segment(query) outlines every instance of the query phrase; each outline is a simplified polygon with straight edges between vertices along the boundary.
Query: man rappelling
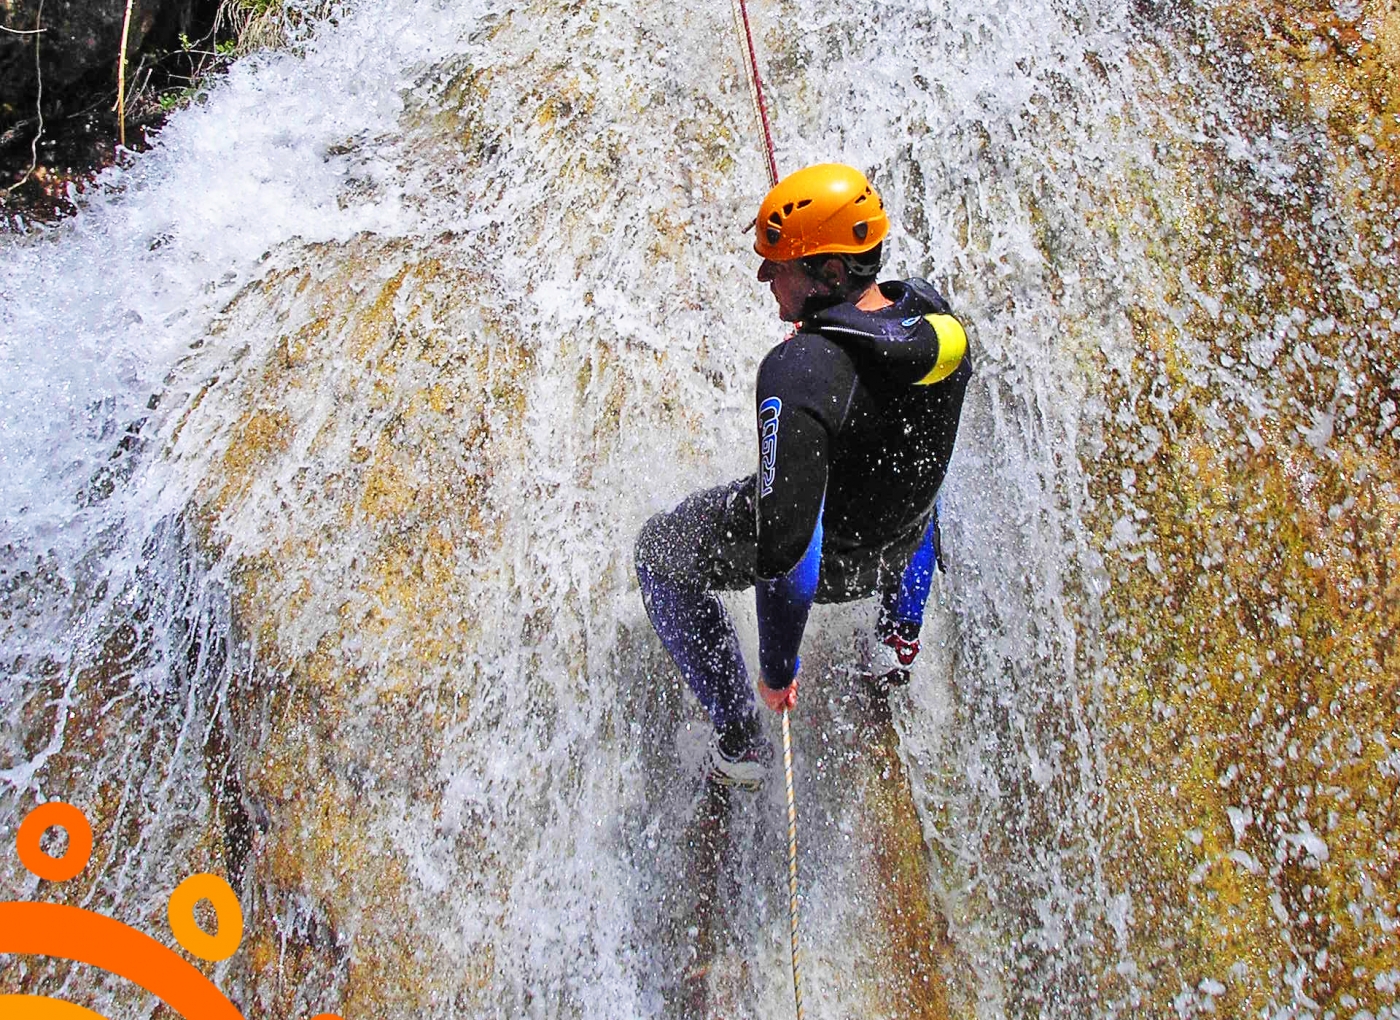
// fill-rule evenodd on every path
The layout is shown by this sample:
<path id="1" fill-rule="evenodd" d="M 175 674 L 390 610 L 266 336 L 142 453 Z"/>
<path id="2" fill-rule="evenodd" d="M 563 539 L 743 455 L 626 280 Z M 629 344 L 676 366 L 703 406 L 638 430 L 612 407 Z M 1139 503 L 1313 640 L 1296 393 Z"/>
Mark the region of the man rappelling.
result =
<path id="1" fill-rule="evenodd" d="M 772 758 L 733 626 L 716 592 L 754 588 L 759 632 L 759 694 L 775 712 L 795 707 L 801 641 L 811 605 L 881 596 L 875 639 L 866 643 L 862 674 L 879 687 L 907 683 L 939 550 L 936 498 L 952 452 L 971 365 L 966 334 L 941 295 L 922 279 L 876 283 L 888 222 L 880 199 L 860 170 L 824 163 L 792 173 L 769 191 L 755 222 L 759 280 L 769 284 L 782 320 L 796 324 L 795 332 L 769 352 L 759 367 L 756 394 L 759 470 L 745 479 L 693 494 L 672 511 L 651 517 L 638 538 L 634 557 L 645 606 L 658 635 L 714 723 L 710 778 L 719 784 L 757 789 Z"/>

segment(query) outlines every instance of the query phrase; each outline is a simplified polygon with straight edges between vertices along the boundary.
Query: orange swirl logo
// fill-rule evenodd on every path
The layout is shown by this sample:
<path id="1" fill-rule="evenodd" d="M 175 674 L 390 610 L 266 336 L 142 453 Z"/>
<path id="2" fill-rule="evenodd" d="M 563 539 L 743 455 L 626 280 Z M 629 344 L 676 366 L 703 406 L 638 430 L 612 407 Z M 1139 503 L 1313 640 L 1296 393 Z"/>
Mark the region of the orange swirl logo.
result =
<path id="1" fill-rule="evenodd" d="M 244 1020 L 240 1010 L 191 963 L 153 938 L 106 915 L 62 904 L 21 901 L 0 903 L 0 954 L 28 954 L 55 957 L 91 965 L 122 977 L 151 992 L 187 1020 Z M 200 873 L 184 880 L 168 898 L 168 916 L 172 933 L 181 947 L 202 960 L 217 962 L 234 955 L 242 941 L 243 919 L 240 905 L 229 883 L 214 874 Z M 94 835 L 84 813 L 67 803 L 48 802 L 30 811 L 16 834 L 18 855 L 25 868 L 41 879 L 63 883 L 81 874 L 91 856 Z M 67 1001 L 41 996 L 0 993 L 0 1017 L 24 1017 L 30 1020 L 104 1020 L 101 1014 Z M 60 858 L 51 856 L 40 845 L 42 835 L 52 827 L 66 831 L 69 846 Z M 216 934 L 205 933 L 194 917 L 194 907 L 203 899 L 213 906 L 217 920 Z M 312 1020 L 342 1020 L 335 1014 L 323 1013 Z"/>

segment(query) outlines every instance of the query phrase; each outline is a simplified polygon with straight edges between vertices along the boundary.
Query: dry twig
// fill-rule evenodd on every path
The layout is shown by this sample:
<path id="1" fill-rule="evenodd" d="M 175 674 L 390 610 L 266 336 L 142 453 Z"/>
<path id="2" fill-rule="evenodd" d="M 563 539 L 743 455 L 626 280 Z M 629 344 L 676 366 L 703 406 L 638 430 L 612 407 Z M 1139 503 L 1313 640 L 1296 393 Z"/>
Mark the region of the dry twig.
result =
<path id="1" fill-rule="evenodd" d="M 119 116 L 119 145 L 125 148 L 125 72 L 130 22 L 133 4 L 133 0 L 126 0 L 125 12 L 122 27 L 118 73 L 118 86 L 117 109 Z"/>
<path id="2" fill-rule="evenodd" d="M 32 30 L 6 30 L 20 34 L 33 34 L 35 39 L 35 59 L 37 94 L 36 105 L 38 128 L 31 144 L 31 164 L 19 181 L 6 189 L 6 195 L 10 194 L 27 182 L 37 166 L 37 145 L 43 135 L 44 127 L 42 108 L 43 93 L 42 72 L 40 61 L 40 42 L 44 29 L 42 25 L 43 0 L 39 0 L 36 16 L 36 27 Z"/>

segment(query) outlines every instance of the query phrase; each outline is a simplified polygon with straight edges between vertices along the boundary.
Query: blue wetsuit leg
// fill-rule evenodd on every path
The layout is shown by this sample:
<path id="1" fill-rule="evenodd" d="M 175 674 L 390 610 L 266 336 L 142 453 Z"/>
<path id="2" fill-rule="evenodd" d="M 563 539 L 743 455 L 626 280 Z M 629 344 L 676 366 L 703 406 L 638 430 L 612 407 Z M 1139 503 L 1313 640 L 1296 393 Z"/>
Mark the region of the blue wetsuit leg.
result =
<path id="1" fill-rule="evenodd" d="M 637 570 L 644 603 L 649 617 L 662 642 L 717 729 L 723 731 L 731 724 L 753 714 L 755 705 L 737 635 L 727 612 L 717 595 L 654 574 L 642 563 Z"/>
<path id="2" fill-rule="evenodd" d="M 673 510 L 653 516 L 639 534 L 635 552 L 635 566 L 646 611 L 661 641 L 718 730 L 756 719 L 755 700 L 735 630 L 717 592 L 749 588 L 755 581 L 755 521 L 753 495 L 753 477 L 693 494 Z"/>
<path id="3" fill-rule="evenodd" d="M 898 628 L 908 640 L 913 640 L 921 628 L 934 570 L 941 565 L 938 547 L 938 516 L 936 510 L 919 545 L 904 569 L 898 589 L 886 592 L 882 606 L 882 629 L 894 630 Z"/>

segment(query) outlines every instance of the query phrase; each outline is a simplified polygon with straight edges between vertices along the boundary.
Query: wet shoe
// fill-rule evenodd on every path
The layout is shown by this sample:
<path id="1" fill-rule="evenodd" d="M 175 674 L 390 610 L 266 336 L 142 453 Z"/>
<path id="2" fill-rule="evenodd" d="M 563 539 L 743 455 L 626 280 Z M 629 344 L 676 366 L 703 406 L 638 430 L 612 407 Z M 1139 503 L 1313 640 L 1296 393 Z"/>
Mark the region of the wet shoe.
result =
<path id="1" fill-rule="evenodd" d="M 867 635 L 861 646 L 861 661 L 859 672 L 864 681 L 879 689 L 907 685 L 910 681 L 910 669 L 918 654 L 920 646 L 917 636 L 910 639 L 896 631 L 879 640 L 873 635 Z"/>
<path id="2" fill-rule="evenodd" d="M 717 735 L 710 747 L 710 761 L 709 780 L 715 784 L 754 791 L 760 788 L 775 756 L 771 744 L 762 731 L 756 715 L 731 725 Z"/>

